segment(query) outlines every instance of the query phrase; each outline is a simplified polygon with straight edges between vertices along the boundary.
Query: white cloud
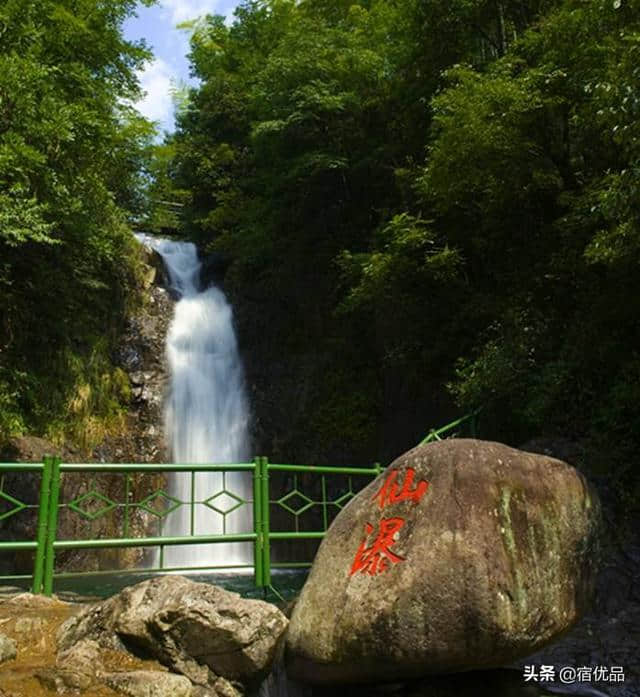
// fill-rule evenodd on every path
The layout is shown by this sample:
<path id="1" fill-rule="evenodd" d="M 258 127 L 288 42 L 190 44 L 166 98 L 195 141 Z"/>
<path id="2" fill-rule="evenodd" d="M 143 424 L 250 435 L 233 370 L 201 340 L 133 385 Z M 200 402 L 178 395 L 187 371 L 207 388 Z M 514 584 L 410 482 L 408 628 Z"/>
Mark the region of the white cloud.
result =
<path id="1" fill-rule="evenodd" d="M 176 24 L 199 17 L 208 13 L 213 14 L 220 12 L 219 8 L 221 4 L 220 0 L 161 0 L 161 5 L 169 14 L 172 23 Z"/>
<path id="2" fill-rule="evenodd" d="M 144 94 L 143 99 L 136 104 L 137 109 L 146 117 L 153 121 L 158 121 L 162 127 L 168 130 L 172 130 L 173 120 L 173 104 L 171 95 L 173 71 L 172 67 L 165 61 L 160 58 L 156 58 L 145 67 L 139 74 L 140 83 Z"/>
<path id="3" fill-rule="evenodd" d="M 145 65 L 144 69 L 138 72 L 138 76 L 144 97 L 134 105 L 148 119 L 158 122 L 161 129 L 170 132 L 174 130 L 174 108 L 172 96 L 172 87 L 177 83 L 195 84 L 196 80 L 189 76 L 189 66 L 186 57 L 190 50 L 190 32 L 175 29 L 177 24 L 209 14 L 223 14 L 231 23 L 234 9 L 240 0 L 159 0 L 158 5 L 152 8 L 142 8 L 136 20 L 132 20 L 129 30 L 131 36 L 135 38 L 145 35 L 154 52 L 156 58 Z"/>

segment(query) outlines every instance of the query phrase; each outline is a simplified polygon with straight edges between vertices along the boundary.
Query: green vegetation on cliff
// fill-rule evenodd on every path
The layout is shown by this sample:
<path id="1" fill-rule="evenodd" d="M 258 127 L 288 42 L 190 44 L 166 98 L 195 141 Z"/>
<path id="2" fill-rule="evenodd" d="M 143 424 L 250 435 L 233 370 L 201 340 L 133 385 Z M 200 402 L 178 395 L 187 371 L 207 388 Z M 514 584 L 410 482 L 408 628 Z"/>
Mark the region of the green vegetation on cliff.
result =
<path id="1" fill-rule="evenodd" d="M 125 42 L 121 32 L 122 22 L 135 10 L 135 0 L 6 0 L 0 4 L 0 438 L 29 430 L 55 437 L 69 436 L 83 446 L 98 437 L 104 423 L 116 418 L 129 386 L 125 376 L 113 368 L 110 359 L 112 344 L 135 284 L 135 253 L 127 219 L 140 208 L 142 162 L 152 129 L 126 102 L 139 95 L 135 72 L 149 54 L 144 46 Z"/>
<path id="2" fill-rule="evenodd" d="M 233 260 L 226 282 L 239 299 L 250 298 L 267 318 L 259 327 L 293 367 L 299 354 L 319 356 L 305 413 L 308 440 L 344 442 L 354 457 L 375 457 L 381 446 L 399 452 L 434 419 L 426 411 L 413 415 L 395 444 L 375 442 L 382 426 L 412 403 L 419 409 L 430 402 L 442 405 L 442 417 L 483 404 L 484 435 L 515 443 L 537 435 L 568 437 L 584 445 L 591 457 L 621 475 L 632 467 L 640 442 L 639 272 L 640 4 L 637 0 L 463 0 L 447 3 L 434 0 L 263 0 L 242 2 L 231 27 L 215 16 L 193 26 L 191 61 L 200 83 L 182 109 L 170 170 L 175 188 L 188 192 L 186 230 L 208 249 L 223 251 Z"/>

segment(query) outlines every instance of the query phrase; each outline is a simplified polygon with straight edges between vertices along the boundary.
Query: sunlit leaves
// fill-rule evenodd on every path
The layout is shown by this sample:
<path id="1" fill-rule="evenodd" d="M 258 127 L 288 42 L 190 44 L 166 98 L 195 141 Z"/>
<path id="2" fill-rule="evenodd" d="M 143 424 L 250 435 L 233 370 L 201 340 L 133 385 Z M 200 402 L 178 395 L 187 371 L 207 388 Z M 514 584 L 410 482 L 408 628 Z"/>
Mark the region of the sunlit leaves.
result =
<path id="1" fill-rule="evenodd" d="M 8 421 L 0 413 L 0 437 L 11 422 L 43 428 L 48 419 L 61 418 L 52 405 L 62 409 L 70 376 L 54 368 L 63 355 L 74 355 L 81 364 L 96 335 L 112 337 L 134 277 L 127 218 L 139 213 L 144 152 L 152 136 L 151 126 L 125 104 L 138 95 L 137 71 L 149 54 L 144 45 L 125 41 L 121 25 L 137 6 L 135 0 L 8 0 L 0 4 L 0 260 L 0 283 L 4 289 L 0 297 L 0 350 L 6 370 L 0 390 L 0 404 L 6 403 L 14 415 Z"/>
<path id="2" fill-rule="evenodd" d="M 21 186 L 15 185 L 7 192 L 0 192 L 0 244 L 3 243 L 11 247 L 15 247 L 29 240 L 40 243 L 45 242 L 50 244 L 56 241 L 49 236 L 53 225 L 46 222 L 46 208 L 33 197 L 29 197 Z"/>

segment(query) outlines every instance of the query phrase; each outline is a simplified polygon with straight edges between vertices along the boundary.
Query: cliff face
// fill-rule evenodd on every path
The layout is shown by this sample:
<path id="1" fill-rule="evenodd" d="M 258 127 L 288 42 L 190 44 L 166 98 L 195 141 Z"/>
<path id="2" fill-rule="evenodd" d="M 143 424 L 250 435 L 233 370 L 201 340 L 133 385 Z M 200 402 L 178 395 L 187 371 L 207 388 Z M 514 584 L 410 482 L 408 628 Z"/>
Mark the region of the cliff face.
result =
<path id="1" fill-rule="evenodd" d="M 63 462 L 134 463 L 167 462 L 168 451 L 163 432 L 163 402 L 168 379 L 164 348 L 166 332 L 172 317 L 174 303 L 164 286 L 164 269 L 157 253 L 145 250 L 141 309 L 127 318 L 123 335 L 112 357 L 114 367 L 120 368 L 128 376 L 130 401 L 121 428 L 107 435 L 99 445 L 87 454 L 68 444 L 58 446 L 43 438 L 28 436 L 12 439 L 0 449 L 0 462 L 41 462 L 44 455 L 59 455 Z M 162 475 L 131 473 L 127 490 L 124 474 L 83 473 L 79 474 L 62 473 L 61 504 L 76 502 L 85 515 L 65 505 L 60 509 L 57 539 L 85 539 L 123 536 L 125 526 L 129 537 L 158 534 L 160 518 L 147 510 L 131 505 L 126 508 L 121 505 L 101 513 L 108 502 L 136 504 L 166 485 Z M 0 521 L 0 538 L 7 540 L 34 540 L 36 535 L 37 507 L 41 475 L 15 471 L 4 476 L 2 490 L 30 507 Z M 132 548 L 121 550 L 78 550 L 58 554 L 56 568 L 60 570 L 90 570 L 131 567 L 144 563 L 144 549 Z M 0 570 L 6 573 L 31 573 L 33 560 L 30 553 L 19 552 L 0 558 Z"/>
<path id="2" fill-rule="evenodd" d="M 171 298 L 165 286 L 165 274 L 162 260 L 156 252 L 143 248 L 147 267 L 145 277 L 144 300 L 142 309 L 127 319 L 122 339 L 113 356 L 113 362 L 127 374 L 131 388 L 125 427 L 120 435 L 107 437 L 93 452 L 93 460 L 100 462 L 167 462 L 168 451 L 163 432 L 163 404 L 169 378 L 165 352 L 165 337 L 172 318 L 175 301 Z"/>

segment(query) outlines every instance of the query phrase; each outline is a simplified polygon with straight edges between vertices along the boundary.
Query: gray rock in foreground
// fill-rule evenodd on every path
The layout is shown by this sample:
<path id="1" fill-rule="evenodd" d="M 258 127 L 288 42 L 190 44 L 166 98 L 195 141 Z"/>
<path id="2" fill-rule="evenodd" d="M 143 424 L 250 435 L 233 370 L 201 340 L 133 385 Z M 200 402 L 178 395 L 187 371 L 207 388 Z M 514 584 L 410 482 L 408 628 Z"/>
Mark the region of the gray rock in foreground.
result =
<path id="1" fill-rule="evenodd" d="M 187 676 L 194 684 L 214 686 L 220 676 L 231 682 L 251 687 L 258 684 L 268 673 L 281 644 L 288 621 L 274 605 L 258 600 L 243 599 L 239 594 L 177 576 L 165 576 L 155 578 L 125 589 L 113 597 L 89 607 L 69 619 L 61 626 L 57 636 L 59 650 L 64 651 L 83 639 L 92 639 L 102 647 L 123 650 L 132 648 L 158 660 L 175 672 Z"/>
<path id="2" fill-rule="evenodd" d="M 594 587 L 600 518 L 599 498 L 580 473 L 562 461 L 519 451 L 501 444 L 463 439 L 422 445 L 399 458 L 340 512 L 322 543 L 309 576 L 293 612 L 287 638 L 287 669 L 294 680 L 316 683 L 365 682 L 418 678 L 425 675 L 498 667 L 532 653 L 569 629 L 586 610 Z"/>

